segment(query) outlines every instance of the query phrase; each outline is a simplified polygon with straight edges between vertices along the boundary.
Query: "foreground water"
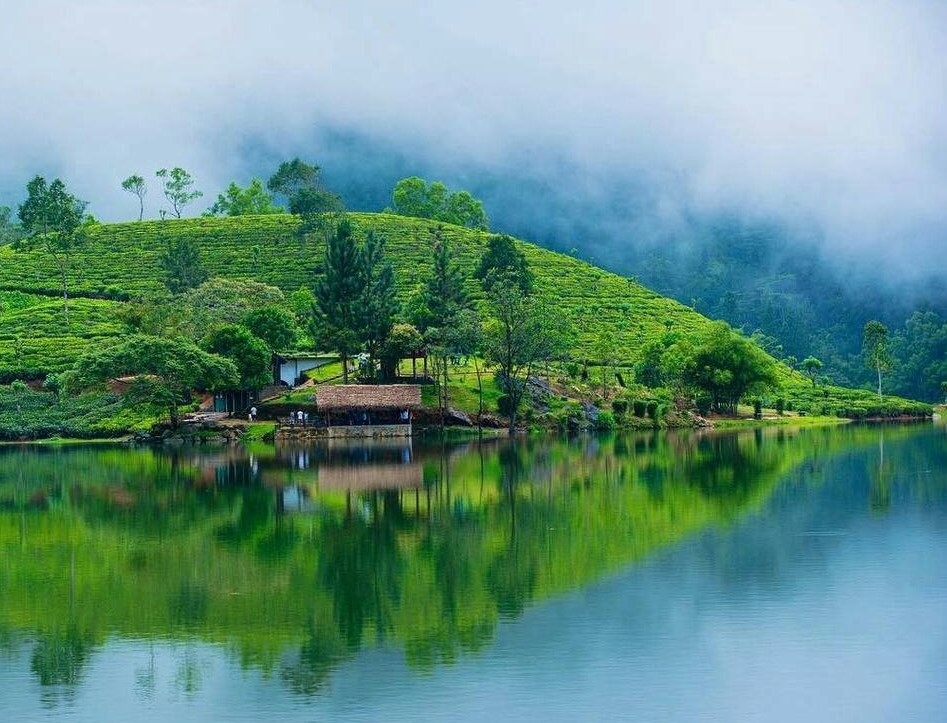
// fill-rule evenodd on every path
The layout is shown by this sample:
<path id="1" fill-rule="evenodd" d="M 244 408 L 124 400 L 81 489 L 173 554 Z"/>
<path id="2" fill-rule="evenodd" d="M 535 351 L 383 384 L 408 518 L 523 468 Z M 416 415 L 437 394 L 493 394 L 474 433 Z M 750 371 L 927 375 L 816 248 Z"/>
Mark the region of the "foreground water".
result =
<path id="1" fill-rule="evenodd" d="M 104 448 L 0 449 L 0 720 L 20 721 L 281 720 L 497 720 L 944 721 L 947 717 L 947 441 L 944 427 L 850 427 L 715 435 L 682 434 L 487 443 L 451 447 L 393 446 L 163 452 Z"/>

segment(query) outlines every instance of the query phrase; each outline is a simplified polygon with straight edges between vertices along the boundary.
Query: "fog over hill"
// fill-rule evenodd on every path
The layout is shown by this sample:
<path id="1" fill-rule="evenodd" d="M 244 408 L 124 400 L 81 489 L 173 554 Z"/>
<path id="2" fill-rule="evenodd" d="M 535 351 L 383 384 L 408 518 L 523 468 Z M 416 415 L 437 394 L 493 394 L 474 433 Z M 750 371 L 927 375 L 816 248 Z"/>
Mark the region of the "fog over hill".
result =
<path id="1" fill-rule="evenodd" d="M 178 164 L 190 170 L 206 194 L 194 212 L 205 209 L 229 181 L 268 175 L 279 161 L 298 155 L 322 164 L 327 182 L 357 209 L 380 209 L 396 179 L 415 173 L 469 189 L 484 199 L 494 227 L 587 257 L 682 296 L 681 282 L 661 269 L 701 264 L 706 241 L 722 228 L 764 229 L 774 253 L 759 264 L 779 278 L 785 259 L 807 258 L 804 268 L 832 268 L 831 279 L 853 295 L 871 281 L 865 303 L 890 310 L 889 294 L 908 289 L 920 304 L 931 296 L 929 279 L 947 277 L 947 259 L 942 252 L 947 215 L 947 6 L 940 2 L 827 0 L 617 2 L 482 2 L 438 8 L 422 2 L 326 4 L 289 0 L 263 5 L 242 0 L 144 2 L 39 0 L 6 8 L 0 34 L 4 72 L 0 86 L 7 110 L 0 118 L 0 204 L 16 205 L 31 175 L 61 176 L 101 220 L 131 219 L 136 202 L 118 188 L 123 177 L 136 172 L 152 181 L 145 211 L 155 217 L 161 201 L 153 170 Z M 695 299 L 709 314 L 719 299 Z"/>

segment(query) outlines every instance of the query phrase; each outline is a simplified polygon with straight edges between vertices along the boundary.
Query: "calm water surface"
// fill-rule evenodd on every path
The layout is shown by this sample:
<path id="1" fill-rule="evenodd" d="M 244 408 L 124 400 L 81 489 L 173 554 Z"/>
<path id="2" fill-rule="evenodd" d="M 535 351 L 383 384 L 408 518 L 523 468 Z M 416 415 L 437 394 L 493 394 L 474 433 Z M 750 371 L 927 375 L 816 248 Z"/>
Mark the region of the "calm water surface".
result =
<path id="1" fill-rule="evenodd" d="M 386 720 L 947 721 L 947 429 L 938 426 L 753 431 L 735 434 L 667 434 L 436 446 L 340 446 L 285 449 L 162 451 L 109 448 L 0 449 L 0 721 Z"/>

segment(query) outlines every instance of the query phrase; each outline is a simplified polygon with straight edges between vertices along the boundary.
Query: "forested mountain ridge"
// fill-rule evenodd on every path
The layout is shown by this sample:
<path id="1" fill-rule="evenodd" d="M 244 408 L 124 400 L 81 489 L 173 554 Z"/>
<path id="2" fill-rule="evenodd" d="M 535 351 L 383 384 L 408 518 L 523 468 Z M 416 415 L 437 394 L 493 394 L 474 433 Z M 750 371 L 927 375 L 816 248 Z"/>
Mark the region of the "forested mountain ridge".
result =
<path id="1" fill-rule="evenodd" d="M 892 392 L 933 402 L 943 398 L 941 383 L 947 380 L 947 289 L 932 279 L 907 283 L 885 274 L 879 266 L 854 268 L 851 261 L 829 255 L 816 236 L 792 231 L 775 222 L 752 222 L 732 216 L 691 220 L 687 227 L 659 242 L 611 244 L 597 250 L 596 255 L 609 268 L 633 274 L 649 287 L 689 305 L 709 317 L 722 319 L 756 339 L 770 353 L 791 363 L 811 355 L 823 360 L 822 376 L 847 387 L 871 384 L 871 371 L 865 366 L 861 352 L 863 328 L 869 320 L 878 319 L 891 329 L 890 350 L 894 360 L 888 384 Z"/>

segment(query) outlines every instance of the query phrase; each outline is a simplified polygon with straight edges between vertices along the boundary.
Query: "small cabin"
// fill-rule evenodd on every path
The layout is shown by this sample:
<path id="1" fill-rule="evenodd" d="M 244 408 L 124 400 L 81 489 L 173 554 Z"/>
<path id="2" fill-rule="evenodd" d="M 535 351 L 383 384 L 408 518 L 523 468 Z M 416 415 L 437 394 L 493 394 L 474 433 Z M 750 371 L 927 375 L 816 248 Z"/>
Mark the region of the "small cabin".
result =
<path id="1" fill-rule="evenodd" d="M 414 411 L 421 407 L 421 389 L 419 385 L 398 384 L 394 385 L 323 385 L 316 388 L 316 405 L 328 431 L 328 437 L 410 437 L 412 433 L 412 419 Z"/>
<path id="2" fill-rule="evenodd" d="M 304 380 L 303 373 L 337 361 L 339 357 L 320 355 L 276 355 L 274 362 L 274 383 L 279 384 L 281 383 L 293 388 Z"/>

